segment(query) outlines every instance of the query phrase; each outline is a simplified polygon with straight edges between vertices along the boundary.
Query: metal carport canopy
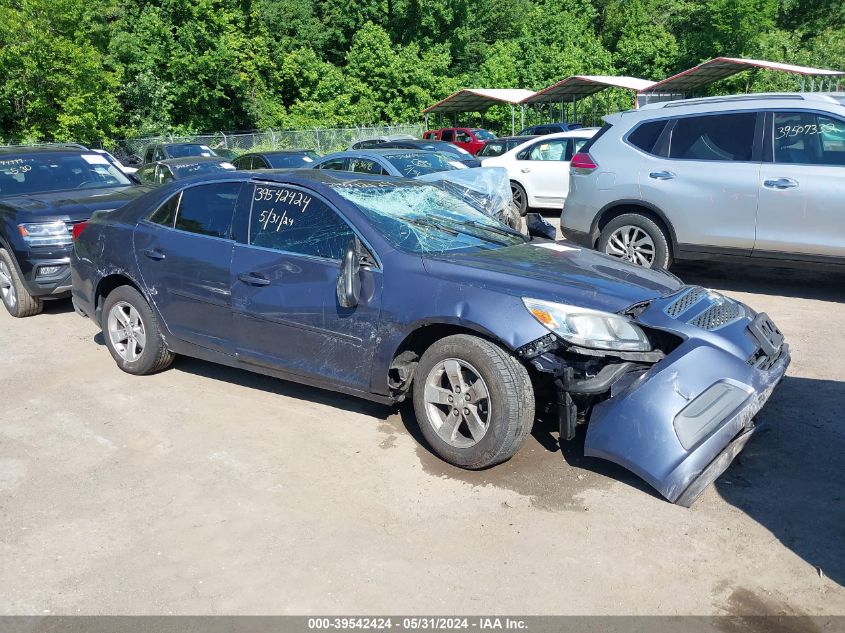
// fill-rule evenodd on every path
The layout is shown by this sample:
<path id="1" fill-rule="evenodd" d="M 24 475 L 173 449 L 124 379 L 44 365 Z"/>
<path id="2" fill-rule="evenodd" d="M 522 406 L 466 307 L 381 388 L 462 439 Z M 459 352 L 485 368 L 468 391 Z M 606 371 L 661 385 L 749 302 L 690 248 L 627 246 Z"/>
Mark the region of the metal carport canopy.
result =
<path id="1" fill-rule="evenodd" d="M 654 82 L 648 80 L 627 76 L 578 75 L 574 75 L 551 85 L 524 99 L 521 104 L 528 104 L 550 102 L 571 101 L 587 97 L 610 87 L 621 88 L 640 92 L 652 86 Z"/>
<path id="2" fill-rule="evenodd" d="M 494 105 L 508 104 L 514 106 L 534 94 L 531 90 L 519 89 L 484 89 L 478 88 L 471 89 L 467 88 L 459 91 L 449 96 L 437 103 L 423 110 L 424 115 L 435 112 L 446 113 L 475 112 L 482 112 Z"/>
<path id="3" fill-rule="evenodd" d="M 645 93 L 684 92 L 729 77 L 742 71 L 755 68 L 785 72 L 805 76 L 831 79 L 845 76 L 845 72 L 832 70 L 814 68 L 769 61 L 739 58 L 717 57 L 668 78 L 655 83 L 640 91 Z"/>

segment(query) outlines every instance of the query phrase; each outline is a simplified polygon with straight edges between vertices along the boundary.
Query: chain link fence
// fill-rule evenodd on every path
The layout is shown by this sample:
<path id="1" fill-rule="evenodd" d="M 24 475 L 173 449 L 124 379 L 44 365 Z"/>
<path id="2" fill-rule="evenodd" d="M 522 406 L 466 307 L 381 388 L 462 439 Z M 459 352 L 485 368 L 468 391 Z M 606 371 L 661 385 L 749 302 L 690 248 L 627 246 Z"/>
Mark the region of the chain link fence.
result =
<path id="1" fill-rule="evenodd" d="M 317 128 L 313 129 L 276 131 L 272 129 L 258 132 L 236 133 L 221 132 L 186 136 L 166 135 L 118 140 L 103 144 L 103 148 L 109 151 L 119 159 L 134 155 L 141 156 L 146 146 L 155 143 L 197 143 L 206 145 L 213 149 L 224 149 L 231 150 L 239 154 L 251 151 L 265 151 L 287 149 L 309 149 L 321 154 L 348 149 L 351 144 L 359 140 L 382 136 L 408 135 L 417 138 L 421 137 L 423 130 L 421 124 L 343 128 Z"/>

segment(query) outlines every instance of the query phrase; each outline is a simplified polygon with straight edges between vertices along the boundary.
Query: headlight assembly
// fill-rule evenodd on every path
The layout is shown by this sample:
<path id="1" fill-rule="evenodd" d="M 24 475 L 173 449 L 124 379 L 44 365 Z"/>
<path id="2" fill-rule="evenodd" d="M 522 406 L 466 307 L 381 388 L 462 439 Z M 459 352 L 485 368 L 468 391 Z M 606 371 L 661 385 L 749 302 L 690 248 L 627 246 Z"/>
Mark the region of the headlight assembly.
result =
<path id="1" fill-rule="evenodd" d="M 528 298 L 523 298 L 524 305 L 541 324 L 571 344 L 588 348 L 615 351 L 651 351 L 651 344 L 643 330 L 626 316 L 563 304 Z"/>
<path id="2" fill-rule="evenodd" d="M 71 235 L 66 224 L 60 221 L 58 222 L 34 223 L 20 224 L 18 227 L 21 235 L 26 243 L 30 246 L 67 246 L 71 244 Z"/>

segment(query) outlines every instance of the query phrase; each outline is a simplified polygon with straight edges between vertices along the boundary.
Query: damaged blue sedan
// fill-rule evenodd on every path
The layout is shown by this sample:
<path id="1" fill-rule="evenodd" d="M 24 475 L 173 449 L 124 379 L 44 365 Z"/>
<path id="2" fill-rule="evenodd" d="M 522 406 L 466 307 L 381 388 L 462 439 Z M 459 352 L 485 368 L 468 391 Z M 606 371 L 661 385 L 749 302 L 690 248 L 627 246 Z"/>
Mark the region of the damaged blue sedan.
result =
<path id="1" fill-rule="evenodd" d="M 668 272 L 640 268 L 571 244 L 518 233 L 434 184 L 398 178 L 302 170 L 288 173 L 230 172 L 168 184 L 109 214 L 96 214 L 77 231 L 71 265 L 75 308 L 103 329 L 106 345 L 121 370 L 137 375 L 164 370 L 178 353 L 391 404 L 411 398 L 419 425 L 432 450 L 451 464 L 470 469 L 488 468 L 509 459 L 522 445 L 540 409 L 555 412 L 562 441 L 572 439 L 586 425 L 585 453 L 619 463 L 644 479 L 670 501 L 688 506 L 729 464 L 755 430 L 753 419 L 783 375 L 791 357 L 781 334 L 767 315 L 713 291 L 683 284 Z"/>

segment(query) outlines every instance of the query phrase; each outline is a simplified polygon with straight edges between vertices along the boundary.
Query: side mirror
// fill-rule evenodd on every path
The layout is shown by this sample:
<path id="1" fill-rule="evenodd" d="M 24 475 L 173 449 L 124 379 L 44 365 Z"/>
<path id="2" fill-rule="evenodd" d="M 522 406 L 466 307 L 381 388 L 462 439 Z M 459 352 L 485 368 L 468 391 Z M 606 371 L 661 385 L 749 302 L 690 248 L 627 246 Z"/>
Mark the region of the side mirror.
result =
<path id="1" fill-rule="evenodd" d="M 555 227 L 538 213 L 528 213 L 525 217 L 528 234 L 533 237 L 555 240 L 557 232 Z"/>
<path id="2" fill-rule="evenodd" d="M 353 237 L 347 244 L 342 258 L 340 270 L 337 282 L 337 295 L 340 306 L 346 308 L 351 308 L 357 306 L 360 300 L 361 288 L 361 283 L 359 274 L 360 270 L 360 248 L 357 237 Z"/>

